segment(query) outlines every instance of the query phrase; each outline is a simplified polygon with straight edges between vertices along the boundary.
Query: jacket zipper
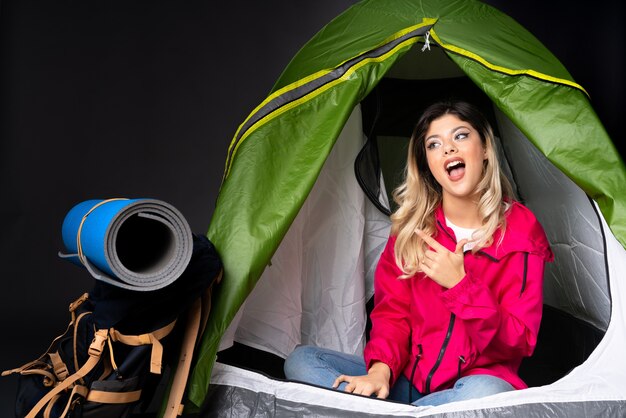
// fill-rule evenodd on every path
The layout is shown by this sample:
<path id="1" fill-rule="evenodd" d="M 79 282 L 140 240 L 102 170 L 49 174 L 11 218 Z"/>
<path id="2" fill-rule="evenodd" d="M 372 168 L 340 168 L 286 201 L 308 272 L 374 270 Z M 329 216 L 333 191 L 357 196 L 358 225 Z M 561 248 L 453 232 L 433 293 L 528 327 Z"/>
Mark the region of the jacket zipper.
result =
<path id="1" fill-rule="evenodd" d="M 429 394 L 431 392 L 430 389 L 431 381 L 434 374 L 440 365 L 442 361 L 450 339 L 452 335 L 452 332 L 454 327 L 456 315 L 453 313 L 451 313 L 448 329 L 443 343 L 438 356 L 437 360 L 428 375 L 426 380 L 425 389 L 425 394 Z"/>
<path id="2" fill-rule="evenodd" d="M 462 365 L 466 363 L 466 358 L 462 355 L 459 356 L 458 369 L 457 376 L 457 380 L 461 378 L 461 371 Z"/>
<path id="3" fill-rule="evenodd" d="M 523 275 L 523 279 L 520 293 L 519 297 L 521 298 L 522 295 L 525 290 L 527 278 L 528 261 L 528 257 L 529 253 L 525 251 L 524 256 L 524 262 Z"/>
<path id="4" fill-rule="evenodd" d="M 411 403 L 413 386 L 413 381 L 417 366 L 423 354 L 422 344 L 418 344 L 418 351 L 419 351 L 416 357 L 412 370 L 410 378 L 409 385 L 408 397 L 409 403 Z"/>

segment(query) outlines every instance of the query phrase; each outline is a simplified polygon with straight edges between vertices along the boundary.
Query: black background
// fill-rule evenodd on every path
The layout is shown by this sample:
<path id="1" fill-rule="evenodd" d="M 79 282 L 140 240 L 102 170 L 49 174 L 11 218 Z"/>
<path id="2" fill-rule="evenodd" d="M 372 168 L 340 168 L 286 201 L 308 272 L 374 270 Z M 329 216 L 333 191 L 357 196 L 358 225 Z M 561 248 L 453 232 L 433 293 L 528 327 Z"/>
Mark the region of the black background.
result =
<path id="1" fill-rule="evenodd" d="M 65 213 L 75 204 L 91 198 L 152 197 L 171 203 L 183 213 L 196 233 L 207 231 L 220 183 L 227 147 L 238 125 L 265 96 L 292 57 L 324 24 L 356 2 L 348 0 L 186 1 L 30 1 L 0 0 L 0 264 L 2 268 L 0 287 L 0 370 L 15 367 L 38 356 L 66 325 L 68 303 L 90 288 L 93 280 L 83 270 L 59 259 L 56 253 L 62 249 L 60 230 Z M 577 82 L 588 90 L 593 105 L 616 145 L 624 141 L 621 123 L 624 101 L 623 32 L 624 6 L 620 0 L 584 4 L 565 1 L 521 1 L 489 0 L 492 4 L 517 20 L 545 44 L 563 63 Z M 0 378 L 0 417 L 11 416 L 16 377 Z"/>

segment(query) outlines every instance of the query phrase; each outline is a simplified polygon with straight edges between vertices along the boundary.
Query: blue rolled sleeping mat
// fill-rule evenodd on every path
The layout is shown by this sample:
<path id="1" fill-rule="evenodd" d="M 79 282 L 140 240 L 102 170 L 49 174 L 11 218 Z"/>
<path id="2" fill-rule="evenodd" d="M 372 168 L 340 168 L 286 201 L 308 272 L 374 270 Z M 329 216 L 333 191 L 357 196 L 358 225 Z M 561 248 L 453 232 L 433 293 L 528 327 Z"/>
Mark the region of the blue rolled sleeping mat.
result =
<path id="1" fill-rule="evenodd" d="M 65 217 L 62 228 L 63 242 L 69 254 L 58 253 L 60 256 L 85 267 L 98 280 L 125 289 L 140 291 L 153 291 L 164 287 L 175 281 L 183 272 L 189 263 L 193 249 L 192 233 L 186 220 L 178 210 L 168 203 L 153 199 L 108 199 L 104 200 L 88 200 L 74 206 Z"/>
<path id="2" fill-rule="evenodd" d="M 62 225 L 62 238 L 68 254 L 58 253 L 61 257 L 86 268 L 96 280 L 89 294 L 89 303 L 93 304 L 93 320 L 97 328 L 116 327 L 119 331 L 131 334 L 138 334 L 151 331 L 167 324 L 174 319 L 217 278 L 222 268 L 221 260 L 213 245 L 206 236 L 192 233 L 186 220 L 178 210 L 168 203 L 153 199 L 101 199 L 85 201 L 76 205 L 67 214 Z"/>

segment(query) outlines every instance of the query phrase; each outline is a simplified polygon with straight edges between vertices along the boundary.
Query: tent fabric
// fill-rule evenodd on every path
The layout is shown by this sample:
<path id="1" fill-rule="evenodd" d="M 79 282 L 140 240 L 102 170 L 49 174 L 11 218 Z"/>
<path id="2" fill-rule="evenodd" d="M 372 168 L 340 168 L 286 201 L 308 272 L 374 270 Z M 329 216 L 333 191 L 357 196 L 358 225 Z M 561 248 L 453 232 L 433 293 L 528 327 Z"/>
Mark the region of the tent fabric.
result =
<path id="1" fill-rule="evenodd" d="M 235 341 L 270 352 L 284 358 L 299 344 L 311 344 L 335 348 L 344 352 L 359 353 L 363 351 L 366 320 L 365 304 L 373 294 L 374 271 L 389 234 L 390 224 L 389 218 L 376 210 L 356 182 L 352 163 L 363 144 L 360 112 L 358 106 L 347 122 L 305 203 L 255 287 L 240 310 L 240 314 L 233 320 L 221 341 L 220 350 L 228 348 Z M 271 300 L 272 309 L 267 308 L 267 300 Z"/>
<path id="2" fill-rule="evenodd" d="M 277 90 L 318 72 L 334 68 L 338 63 L 346 61 L 367 51 L 415 25 L 433 24 L 439 39 L 445 46 L 458 46 L 458 52 L 465 51 L 483 59 L 499 70 L 505 69 L 510 73 L 531 73 L 548 80 L 579 87 L 562 64 L 532 35 L 511 18 L 492 7 L 477 1 L 439 1 L 435 0 L 419 1 L 370 0 L 358 3 L 336 18 L 321 30 L 296 54 L 275 85 L 273 91 Z"/>
<path id="3" fill-rule="evenodd" d="M 598 205 L 608 227 L 601 229 L 609 240 L 615 239 L 619 250 L 609 260 L 609 276 L 612 302 L 610 322 L 601 345 L 624 347 L 622 333 L 615 328 L 623 325 L 623 308 L 615 298 L 616 264 L 623 263 L 626 240 L 626 198 L 621 191 L 626 181 L 624 164 L 593 110 L 585 93 L 553 55 L 516 22 L 494 9 L 476 1 L 395 0 L 369 0 L 357 4 L 331 22 L 306 44 L 285 70 L 267 99 L 244 121 L 230 147 L 222 186 L 208 233 L 224 261 L 225 276 L 207 327 L 190 383 L 189 395 L 194 404 L 201 406 L 208 390 L 216 352 L 223 334 L 267 267 L 304 203 L 355 106 L 365 98 L 392 66 L 418 42 L 423 43 L 428 31 L 432 48 L 437 46 L 492 100 L 495 105 L 539 151 Z M 599 381 L 586 399 L 623 400 L 618 387 L 609 387 L 605 396 L 598 393 L 606 384 Z M 610 382 L 624 381 L 619 364 Z M 572 383 L 566 390 L 579 391 L 577 384 Z M 572 402 L 573 396 L 554 399 Z M 423 60 L 428 61 L 429 50 L 424 50 Z M 553 402 L 542 398 L 538 402 Z M 606 322 L 596 323 L 604 328 Z"/>
<path id="4" fill-rule="evenodd" d="M 256 125 L 260 125 L 301 103 L 305 102 L 346 79 L 361 67 L 370 63 L 381 61 L 392 54 L 398 49 L 414 43 L 430 28 L 430 20 L 396 34 L 386 42 L 379 46 L 342 63 L 331 71 L 323 71 L 308 77 L 273 93 L 259 106 L 252 113 L 245 122 L 241 125 L 230 146 L 226 164 L 225 178 L 228 176 L 234 155 L 239 147 L 241 142 L 252 132 Z"/>
<path id="5" fill-rule="evenodd" d="M 546 83 L 531 77 L 510 77 L 500 73 L 489 71 L 474 61 L 450 54 L 450 56 L 487 95 L 492 99 L 494 103 L 556 167 L 576 183 L 584 192 L 598 203 L 611 229 L 622 245 L 626 245 L 626 198 L 622 192 L 623 186 L 626 182 L 626 170 L 620 156 L 593 109 L 582 92 L 554 84 Z"/>
<path id="6" fill-rule="evenodd" d="M 496 112 L 500 133 L 508 139 L 502 142 L 506 155 L 525 155 L 524 159 L 508 159 L 518 189 L 532 190 L 521 197 L 524 202 L 534 213 L 549 233 L 548 237 L 557 262 L 547 264 L 544 276 L 544 303 L 569 313 L 600 330 L 606 330 L 611 317 L 611 301 L 602 228 L 593 204 L 582 190 L 553 165 L 534 147 L 530 143 L 511 121 L 500 112 Z M 563 277 L 569 278 L 564 282 Z"/>
<path id="7" fill-rule="evenodd" d="M 67 214 L 63 222 L 62 231 L 63 242 L 69 254 L 58 253 L 60 256 L 79 265 L 84 265 L 97 280 L 125 289 L 140 291 L 153 291 L 164 287 L 175 281 L 184 271 L 190 261 L 193 250 L 192 232 L 186 220 L 178 210 L 169 203 L 154 199 L 135 199 L 116 198 L 88 200 L 75 205 Z"/>
<path id="8" fill-rule="evenodd" d="M 317 181 L 278 249 L 245 303 L 246 314 L 238 325 L 234 320 L 230 327 L 237 327 L 236 340 L 251 346 L 259 346 L 284 358 L 300 341 L 321 345 L 329 344 L 347 352 L 362 352 L 364 339 L 363 328 L 356 325 L 365 323 L 364 261 L 360 249 L 364 231 L 364 207 L 366 199 L 356 183 L 351 163 L 362 146 L 361 121 L 359 112 L 355 112 L 348 120 Z M 342 140 L 346 135 L 357 135 L 356 141 Z M 333 222 L 326 221 L 336 213 L 342 213 L 340 217 Z M 266 300 L 273 300 L 273 309 L 267 310 Z"/>

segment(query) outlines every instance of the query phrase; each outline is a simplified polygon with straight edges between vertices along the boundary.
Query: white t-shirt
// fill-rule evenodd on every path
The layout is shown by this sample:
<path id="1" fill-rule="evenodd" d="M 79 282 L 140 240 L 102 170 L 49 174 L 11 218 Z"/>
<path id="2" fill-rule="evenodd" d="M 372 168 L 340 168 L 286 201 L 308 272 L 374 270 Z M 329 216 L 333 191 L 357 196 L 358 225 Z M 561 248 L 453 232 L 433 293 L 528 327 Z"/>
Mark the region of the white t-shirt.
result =
<path id="1" fill-rule="evenodd" d="M 476 230 L 476 228 L 468 228 L 460 227 L 454 224 L 446 217 L 446 222 L 449 227 L 454 231 L 457 241 L 458 242 L 463 239 L 467 239 L 470 241 L 465 244 L 463 250 L 464 252 L 472 249 L 475 245 L 475 241 L 472 241 L 472 235 Z"/>

